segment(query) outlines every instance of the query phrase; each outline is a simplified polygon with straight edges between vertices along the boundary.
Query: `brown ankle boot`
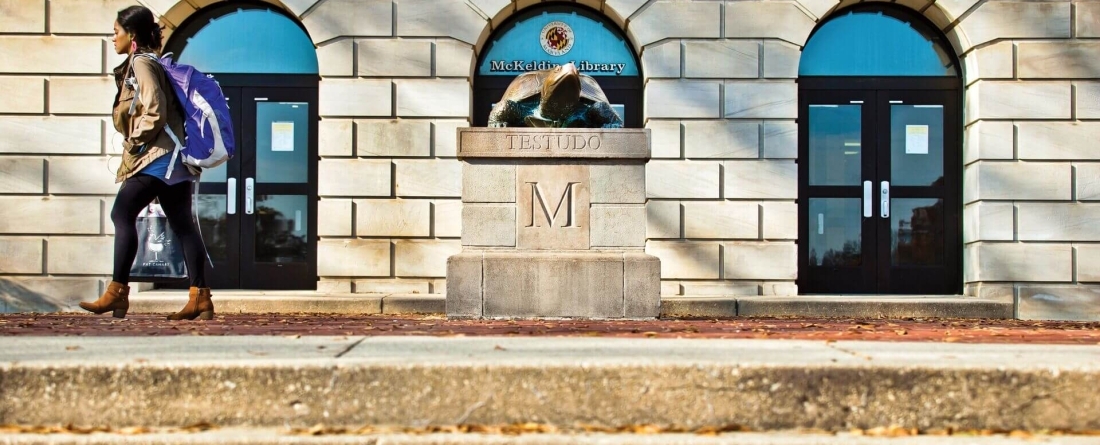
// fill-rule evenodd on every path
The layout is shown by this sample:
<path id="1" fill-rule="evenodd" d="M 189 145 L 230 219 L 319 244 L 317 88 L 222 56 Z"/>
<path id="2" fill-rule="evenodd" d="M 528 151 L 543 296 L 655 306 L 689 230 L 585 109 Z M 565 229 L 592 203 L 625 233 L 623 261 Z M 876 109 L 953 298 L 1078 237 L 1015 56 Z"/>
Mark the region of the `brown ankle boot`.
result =
<path id="1" fill-rule="evenodd" d="M 190 287 L 189 294 L 189 301 L 180 312 L 167 317 L 168 320 L 191 320 L 198 318 L 205 320 L 213 320 L 214 308 L 211 298 L 211 292 L 209 288 L 204 288 Z"/>
<path id="2" fill-rule="evenodd" d="M 109 311 L 113 311 L 113 317 L 118 318 L 124 318 L 129 307 L 128 300 L 129 286 L 111 280 L 106 291 L 94 302 L 89 303 L 83 302 L 78 303 L 80 307 L 98 315 Z"/>

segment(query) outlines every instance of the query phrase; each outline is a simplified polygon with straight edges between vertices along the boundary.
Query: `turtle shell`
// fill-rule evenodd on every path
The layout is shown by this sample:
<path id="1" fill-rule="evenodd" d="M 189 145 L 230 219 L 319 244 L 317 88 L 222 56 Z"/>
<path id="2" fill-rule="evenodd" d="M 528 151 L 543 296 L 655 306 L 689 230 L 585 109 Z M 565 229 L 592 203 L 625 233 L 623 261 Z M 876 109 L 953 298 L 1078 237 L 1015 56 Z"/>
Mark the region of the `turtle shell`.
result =
<path id="1" fill-rule="evenodd" d="M 501 100 L 510 100 L 519 102 L 541 94 L 542 85 L 552 69 L 547 69 L 520 74 L 510 83 Z M 596 80 L 590 76 L 583 74 L 579 74 L 581 86 L 581 98 L 594 102 L 609 102 Z"/>

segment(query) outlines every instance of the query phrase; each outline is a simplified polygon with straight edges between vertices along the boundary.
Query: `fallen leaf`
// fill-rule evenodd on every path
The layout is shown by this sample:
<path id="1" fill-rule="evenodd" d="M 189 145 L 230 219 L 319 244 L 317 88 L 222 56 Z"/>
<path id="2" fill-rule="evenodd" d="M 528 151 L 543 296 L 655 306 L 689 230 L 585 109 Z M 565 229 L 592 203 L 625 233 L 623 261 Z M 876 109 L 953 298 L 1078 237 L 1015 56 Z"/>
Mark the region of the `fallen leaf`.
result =
<path id="1" fill-rule="evenodd" d="M 528 422 L 524 423 L 510 425 L 506 425 L 501 428 L 503 434 L 547 433 L 557 431 L 550 425 L 541 424 L 537 423 Z"/>
<path id="2" fill-rule="evenodd" d="M 656 434 L 661 433 L 661 428 L 656 425 L 645 424 L 643 425 L 632 425 L 628 427 L 628 431 L 635 434 Z"/>
<path id="3" fill-rule="evenodd" d="M 183 427 L 180 431 L 189 432 L 199 432 L 211 430 L 217 428 L 217 426 L 213 424 L 206 422 L 199 422 L 194 424 Z"/>

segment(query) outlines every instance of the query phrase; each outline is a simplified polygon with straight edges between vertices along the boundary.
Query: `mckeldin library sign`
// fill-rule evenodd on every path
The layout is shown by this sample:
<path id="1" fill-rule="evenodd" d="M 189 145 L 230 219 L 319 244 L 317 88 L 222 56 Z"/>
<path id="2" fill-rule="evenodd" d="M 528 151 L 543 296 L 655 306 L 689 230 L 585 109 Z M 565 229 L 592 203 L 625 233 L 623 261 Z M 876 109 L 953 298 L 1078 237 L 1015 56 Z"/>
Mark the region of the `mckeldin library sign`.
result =
<path id="1" fill-rule="evenodd" d="M 450 317 L 477 318 L 653 318 L 659 314 L 660 266 L 658 258 L 645 254 L 645 164 L 650 157 L 649 132 L 644 129 L 459 128 L 458 132 L 458 156 L 463 164 L 462 253 L 448 258 L 447 287 L 447 312 Z"/>

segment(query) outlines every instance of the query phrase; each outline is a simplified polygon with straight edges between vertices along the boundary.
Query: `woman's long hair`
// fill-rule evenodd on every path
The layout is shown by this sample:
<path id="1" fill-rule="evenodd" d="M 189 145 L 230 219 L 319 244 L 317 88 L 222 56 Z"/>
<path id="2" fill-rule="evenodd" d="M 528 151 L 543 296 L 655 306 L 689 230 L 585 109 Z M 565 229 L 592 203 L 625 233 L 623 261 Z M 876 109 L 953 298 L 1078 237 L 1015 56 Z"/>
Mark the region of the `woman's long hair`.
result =
<path id="1" fill-rule="evenodd" d="M 142 6 L 131 6 L 119 11 L 117 15 L 116 21 L 124 30 L 133 35 L 139 49 L 159 51 L 162 45 L 162 31 L 160 26 L 156 23 L 154 15 L 151 10 Z"/>
<path id="2" fill-rule="evenodd" d="M 130 6 L 119 11 L 116 20 L 120 27 L 132 36 L 137 45 L 139 53 L 146 52 L 159 53 L 162 45 L 162 29 L 156 22 L 154 14 L 148 8 L 141 6 Z M 116 81 L 121 81 L 130 59 L 127 59 L 114 70 Z"/>

